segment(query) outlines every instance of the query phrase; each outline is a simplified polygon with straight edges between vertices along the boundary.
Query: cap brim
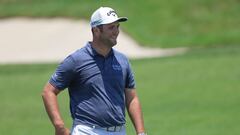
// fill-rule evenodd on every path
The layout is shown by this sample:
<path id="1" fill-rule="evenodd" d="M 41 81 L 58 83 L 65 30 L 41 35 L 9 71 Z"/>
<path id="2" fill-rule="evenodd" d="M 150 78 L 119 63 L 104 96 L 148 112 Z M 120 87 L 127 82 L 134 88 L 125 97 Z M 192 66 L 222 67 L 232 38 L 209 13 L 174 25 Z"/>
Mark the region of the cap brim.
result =
<path id="1" fill-rule="evenodd" d="M 115 20 L 110 20 L 103 22 L 102 22 L 97 25 L 91 25 L 91 27 L 94 27 L 105 24 L 109 24 L 115 22 L 124 22 L 128 20 L 128 18 L 126 17 L 120 17 Z"/>
<path id="2" fill-rule="evenodd" d="M 124 22 L 128 20 L 128 18 L 126 17 L 119 17 L 117 21 L 120 22 Z"/>

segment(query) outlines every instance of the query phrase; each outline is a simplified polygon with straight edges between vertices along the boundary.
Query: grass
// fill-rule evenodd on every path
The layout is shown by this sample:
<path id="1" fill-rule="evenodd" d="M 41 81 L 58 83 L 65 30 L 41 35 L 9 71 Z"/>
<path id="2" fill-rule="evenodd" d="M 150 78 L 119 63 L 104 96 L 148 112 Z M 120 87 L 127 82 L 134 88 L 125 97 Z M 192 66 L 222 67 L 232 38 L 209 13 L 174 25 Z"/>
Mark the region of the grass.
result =
<path id="1" fill-rule="evenodd" d="M 239 115 L 240 95 L 239 89 L 240 73 L 239 69 L 240 53 L 240 20 L 239 16 L 240 8 L 239 0 L 194 0 L 190 1 L 186 0 L 167 0 L 131 1 L 121 0 L 111 1 L 103 0 L 99 1 L 91 0 L 86 1 L 82 0 L 0 0 L 0 18 L 17 17 L 21 16 L 34 17 L 67 17 L 75 19 L 83 18 L 88 19 L 93 11 L 98 7 L 104 5 L 110 6 L 117 10 L 119 14 L 128 16 L 129 21 L 122 25 L 124 31 L 137 40 L 140 44 L 152 47 L 162 47 L 166 48 L 179 47 L 188 47 L 193 48 L 189 53 L 179 56 L 150 59 L 132 60 L 132 65 L 136 76 L 138 92 L 141 100 L 144 113 L 146 127 L 148 134 L 157 135 L 161 134 L 170 135 L 237 135 L 240 131 L 238 127 L 240 119 Z M 37 64 L 23 65 L 0 65 L 0 135 L 21 135 L 32 134 L 36 135 L 49 134 L 53 134 L 53 129 L 45 111 L 42 102 L 40 94 L 44 85 L 56 68 L 57 64 Z M 68 107 L 69 103 L 67 90 L 59 96 L 60 107 L 64 119 L 69 129 L 71 125 L 71 120 Z M 134 130 L 128 118 L 127 125 L 127 131 L 129 135 L 134 134 Z"/>
<path id="2" fill-rule="evenodd" d="M 236 135 L 240 132 L 238 125 L 240 118 L 238 113 L 240 110 L 239 108 L 240 88 L 239 82 L 240 78 L 239 64 L 240 58 L 240 46 L 231 46 L 231 47 L 200 49 L 196 49 L 184 55 L 171 57 L 151 59 L 132 60 L 132 65 L 135 72 L 137 83 L 138 93 L 141 100 L 145 118 L 146 127 L 148 134 L 157 135 L 161 134 L 170 135 Z M 47 134 L 53 134 L 53 129 L 44 110 L 40 94 L 43 86 L 55 69 L 57 64 L 36 64 L 32 65 L 0 65 L 0 105 L 1 109 L 0 114 L 0 134 L 16 135 L 21 135 L 32 134 L 36 135 Z M 68 126 L 72 126 L 68 107 L 68 96 L 66 90 L 59 98 L 60 105 L 62 114 Z M 128 118 L 127 131 L 129 135 L 135 134 Z"/>
<path id="3" fill-rule="evenodd" d="M 92 0 L 23 0 L 19 1 L 15 0 L 0 0 L 0 18 L 19 16 L 38 17 L 59 17 L 82 18 L 89 20 L 92 12 L 99 6 L 110 6 L 117 10 L 120 15 L 125 15 L 129 17 L 129 21 L 123 25 L 123 29 L 127 33 L 141 44 L 146 46 L 170 48 L 175 47 L 199 47 L 229 45 L 239 45 L 240 41 L 240 20 L 239 16 L 240 8 L 240 4 L 238 0 L 181 0 L 151 0 L 147 1 L 143 0 L 134 1 L 120 0 L 112 1 L 102 0 L 100 1 Z"/>

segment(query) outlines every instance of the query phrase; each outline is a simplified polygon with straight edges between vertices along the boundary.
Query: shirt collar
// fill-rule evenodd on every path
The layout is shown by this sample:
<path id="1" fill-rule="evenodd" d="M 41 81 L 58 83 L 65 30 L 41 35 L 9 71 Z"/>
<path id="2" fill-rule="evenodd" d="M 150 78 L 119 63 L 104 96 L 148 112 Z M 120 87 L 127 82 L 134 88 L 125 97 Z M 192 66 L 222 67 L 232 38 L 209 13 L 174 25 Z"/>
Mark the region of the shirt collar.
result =
<path id="1" fill-rule="evenodd" d="M 100 54 L 92 47 L 91 42 L 87 42 L 86 46 L 87 50 L 88 51 L 90 55 L 95 56 L 101 56 L 104 57 Z M 111 47 L 111 51 L 109 53 L 106 57 L 106 58 L 112 56 L 114 53 L 114 51 Z"/>

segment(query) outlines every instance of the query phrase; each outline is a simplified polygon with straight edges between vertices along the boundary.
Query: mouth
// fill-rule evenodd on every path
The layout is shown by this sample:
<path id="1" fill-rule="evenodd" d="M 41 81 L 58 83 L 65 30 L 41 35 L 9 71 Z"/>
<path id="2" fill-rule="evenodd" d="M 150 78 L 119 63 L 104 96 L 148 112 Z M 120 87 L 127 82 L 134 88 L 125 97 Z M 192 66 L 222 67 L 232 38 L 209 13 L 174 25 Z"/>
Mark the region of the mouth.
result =
<path id="1" fill-rule="evenodd" d="M 115 36 L 113 37 L 111 38 L 115 40 L 117 39 L 117 36 Z"/>

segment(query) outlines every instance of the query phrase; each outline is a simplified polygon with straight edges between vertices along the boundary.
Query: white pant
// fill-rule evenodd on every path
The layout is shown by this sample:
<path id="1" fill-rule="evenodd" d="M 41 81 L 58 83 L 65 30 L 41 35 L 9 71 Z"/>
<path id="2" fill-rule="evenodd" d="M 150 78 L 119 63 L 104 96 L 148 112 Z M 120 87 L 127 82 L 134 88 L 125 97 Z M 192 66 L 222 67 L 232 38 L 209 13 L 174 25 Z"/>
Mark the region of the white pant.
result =
<path id="1" fill-rule="evenodd" d="M 110 132 L 103 129 L 90 127 L 85 125 L 80 124 L 82 125 L 77 125 L 73 126 L 71 133 L 71 135 L 126 135 L 126 130 L 124 126 L 119 132 Z"/>

